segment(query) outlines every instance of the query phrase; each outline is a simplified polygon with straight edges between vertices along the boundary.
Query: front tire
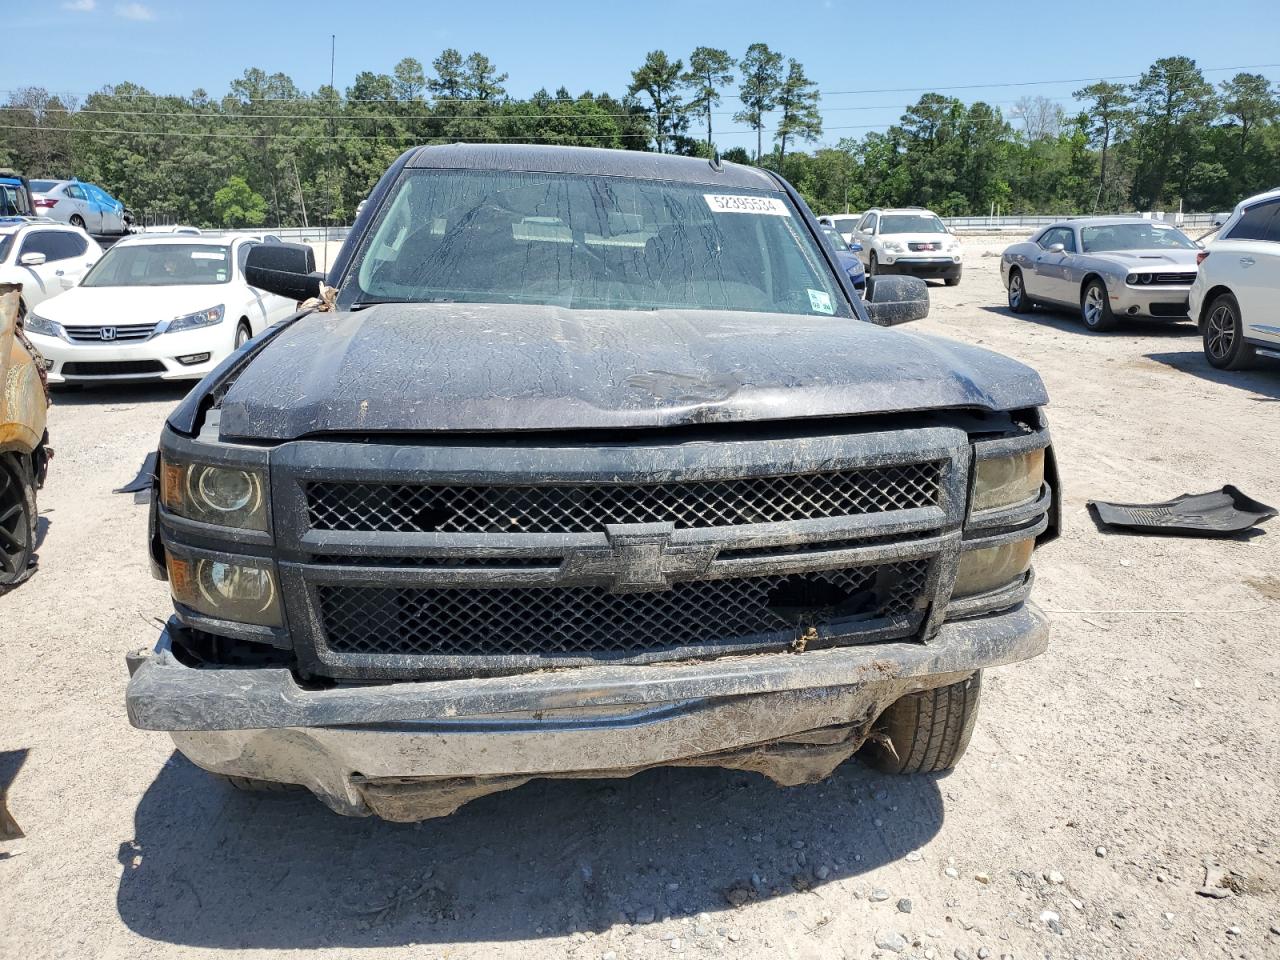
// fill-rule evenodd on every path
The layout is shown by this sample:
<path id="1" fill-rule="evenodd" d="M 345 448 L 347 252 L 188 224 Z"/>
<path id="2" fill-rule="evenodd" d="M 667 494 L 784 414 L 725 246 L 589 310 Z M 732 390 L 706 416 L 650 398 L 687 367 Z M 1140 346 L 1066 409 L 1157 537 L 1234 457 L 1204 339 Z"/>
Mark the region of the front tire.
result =
<path id="1" fill-rule="evenodd" d="M 252 333 L 247 321 L 242 319 L 237 328 L 234 340 L 234 348 L 238 350 L 245 343 L 252 338 Z"/>
<path id="2" fill-rule="evenodd" d="M 981 670 L 969 678 L 943 687 L 907 694 L 896 701 L 882 713 L 875 726 L 875 739 L 869 740 L 864 750 L 869 761 L 883 772 L 899 774 L 931 773 L 952 769 L 962 757 L 971 739 L 980 699 Z"/>
<path id="3" fill-rule="evenodd" d="M 1202 329 L 1203 348 L 1206 359 L 1214 368 L 1233 371 L 1248 368 L 1256 358 L 1255 348 L 1244 340 L 1240 308 L 1235 297 L 1229 293 L 1222 293 L 1210 303 Z"/>
<path id="4" fill-rule="evenodd" d="M 1086 328 L 1094 332 L 1103 332 L 1115 328 L 1118 322 L 1111 309 L 1105 285 L 1100 279 L 1094 278 L 1085 285 L 1081 297 L 1081 317 Z"/>
<path id="5" fill-rule="evenodd" d="M 37 510 L 35 485 L 25 465 L 14 456 L 0 455 L 0 594 L 30 578 L 35 568 L 35 549 L 37 533 Z"/>
<path id="6" fill-rule="evenodd" d="M 961 281 L 961 272 L 957 271 L 954 275 L 950 275 L 944 276 L 944 284 L 949 287 L 954 287 L 959 285 Z"/>
<path id="7" fill-rule="evenodd" d="M 1016 314 L 1023 314 L 1031 312 L 1033 305 L 1027 293 L 1023 276 L 1019 269 L 1015 268 L 1010 271 L 1007 294 L 1009 309 Z"/>

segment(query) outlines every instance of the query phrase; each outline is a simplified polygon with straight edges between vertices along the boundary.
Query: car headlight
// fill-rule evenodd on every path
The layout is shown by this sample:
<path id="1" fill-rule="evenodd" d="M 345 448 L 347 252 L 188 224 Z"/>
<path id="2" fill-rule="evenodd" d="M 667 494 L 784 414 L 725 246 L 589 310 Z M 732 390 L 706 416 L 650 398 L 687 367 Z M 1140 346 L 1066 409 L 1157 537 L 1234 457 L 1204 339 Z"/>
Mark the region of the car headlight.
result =
<path id="1" fill-rule="evenodd" d="M 962 554 L 952 593 L 952 597 L 964 597 L 985 593 L 1012 582 L 1029 569 L 1036 538 L 1032 537 L 1027 539 L 971 551 Z"/>
<path id="2" fill-rule="evenodd" d="M 1125 279 L 1125 283 L 1129 285 L 1134 285 L 1139 283 L 1139 276 L 1136 274 L 1128 274 Z"/>
<path id="3" fill-rule="evenodd" d="M 61 324 L 43 317 L 33 312 L 28 312 L 23 321 L 23 329 L 31 333 L 57 338 L 63 338 L 63 328 Z"/>
<path id="4" fill-rule="evenodd" d="M 176 318 L 170 321 L 165 332 L 174 332 L 216 325 L 223 320 L 225 311 L 223 305 L 219 305 Z"/>
<path id="5" fill-rule="evenodd" d="M 163 460 L 160 473 L 161 502 L 172 514 L 196 521 L 241 529 L 267 531 L 267 486 L 263 475 L 258 470 L 179 461 L 166 456 Z"/>
<path id="6" fill-rule="evenodd" d="M 266 626 L 278 626 L 282 624 L 278 591 L 274 574 L 267 564 L 241 558 L 233 562 L 211 557 L 185 558 L 168 553 L 165 560 L 172 594 L 176 602 L 213 618 Z"/>
<path id="7" fill-rule="evenodd" d="M 1026 502 L 1039 494 L 1044 480 L 1044 448 L 1039 448 L 1010 456 L 979 459 L 976 463 L 972 507 L 974 512 L 1010 506 Z"/>
<path id="8" fill-rule="evenodd" d="M 903 252 L 905 248 L 901 242 L 891 240 L 883 241 L 884 250 L 891 252 Z"/>

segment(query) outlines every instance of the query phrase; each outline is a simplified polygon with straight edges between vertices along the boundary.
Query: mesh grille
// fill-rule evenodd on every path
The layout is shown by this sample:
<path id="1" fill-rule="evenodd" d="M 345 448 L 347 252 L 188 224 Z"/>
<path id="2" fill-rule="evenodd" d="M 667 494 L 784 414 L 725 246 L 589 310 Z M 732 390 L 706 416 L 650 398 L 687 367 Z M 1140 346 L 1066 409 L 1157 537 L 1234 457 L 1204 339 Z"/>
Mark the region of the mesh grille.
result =
<path id="1" fill-rule="evenodd" d="M 538 588 L 440 589 L 319 586 L 318 594 L 328 647 L 336 653 L 423 656 L 583 654 L 608 653 L 637 654 L 689 646 L 709 646 L 759 634 L 854 619 L 862 620 L 907 613 L 921 604 L 928 573 L 928 560 L 918 560 L 786 576 L 769 576 L 684 582 L 664 592 L 615 595 L 602 588 Z"/>
<path id="2" fill-rule="evenodd" d="M 317 481 L 307 487 L 309 522 L 313 529 L 341 531 L 497 533 L 579 533 L 600 531 L 605 524 L 672 522 L 676 528 L 715 527 L 848 516 L 935 505 L 939 500 L 940 463 L 927 463 L 810 474 L 644 485 L 440 486 Z"/>

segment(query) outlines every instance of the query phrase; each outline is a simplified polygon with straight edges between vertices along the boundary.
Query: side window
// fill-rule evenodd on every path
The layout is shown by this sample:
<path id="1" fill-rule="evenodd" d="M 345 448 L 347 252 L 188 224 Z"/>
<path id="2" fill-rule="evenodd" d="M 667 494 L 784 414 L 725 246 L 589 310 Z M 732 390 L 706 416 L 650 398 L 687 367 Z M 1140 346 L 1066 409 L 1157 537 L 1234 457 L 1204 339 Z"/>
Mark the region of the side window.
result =
<path id="1" fill-rule="evenodd" d="M 78 257 L 84 254 L 87 249 L 87 239 L 79 232 L 59 231 L 51 235 L 51 242 L 58 254 L 56 258 L 52 256 L 48 259 L 68 259 Z"/>
<path id="2" fill-rule="evenodd" d="M 1237 223 L 1223 239 L 1234 240 L 1263 240 L 1280 241 L 1280 226 L 1276 221 L 1277 212 L 1280 208 L 1280 199 L 1263 202 L 1247 209 Z"/>
<path id="3" fill-rule="evenodd" d="M 860 228 L 863 232 L 870 233 L 874 233 L 878 223 L 878 216 L 875 214 L 868 214 L 864 219 Z"/>
<path id="4" fill-rule="evenodd" d="M 1063 228 L 1059 227 L 1048 230 L 1043 234 L 1038 242 L 1041 247 L 1046 250 L 1053 245 L 1061 242 L 1067 252 L 1075 252 L 1076 248 L 1073 231 L 1069 228 Z"/>
<path id="5" fill-rule="evenodd" d="M 86 195 L 83 189 L 76 185 L 68 185 L 65 191 L 67 196 L 73 199 L 82 200 L 86 200 Z"/>
<path id="6" fill-rule="evenodd" d="M 236 255 L 237 272 L 242 280 L 243 278 L 249 252 L 251 249 L 259 244 L 255 242 L 245 242 L 240 246 Z"/>
<path id="7" fill-rule="evenodd" d="M 41 253 L 45 255 L 47 263 L 64 258 L 58 253 L 57 233 L 53 231 L 34 231 L 26 234 L 19 252 L 19 259 L 23 255 L 29 253 Z"/>

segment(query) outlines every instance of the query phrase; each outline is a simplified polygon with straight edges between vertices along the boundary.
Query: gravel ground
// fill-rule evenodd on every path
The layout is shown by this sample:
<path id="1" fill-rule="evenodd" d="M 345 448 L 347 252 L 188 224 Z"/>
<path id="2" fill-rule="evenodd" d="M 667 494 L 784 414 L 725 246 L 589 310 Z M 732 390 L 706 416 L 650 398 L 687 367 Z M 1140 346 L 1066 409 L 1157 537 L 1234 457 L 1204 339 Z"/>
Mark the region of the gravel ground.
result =
<path id="1" fill-rule="evenodd" d="M 653 771 L 623 781 L 544 781 L 475 802 L 451 818 L 415 826 L 338 818 L 307 796 L 243 796 L 211 781 L 176 754 L 165 737 L 132 730 L 123 714 L 124 652 L 151 643 L 168 600 L 143 563 L 144 509 L 109 491 L 131 477 L 181 390 L 158 388 L 60 394 L 50 420 L 57 456 L 42 501 L 41 569 L 32 581 L 0 599 L 0 780 L 27 838 L 0 845 L 0 957 L 196 957 L 236 948 L 251 956 L 292 956 L 319 948 L 335 956 L 641 958 L 673 955 L 742 957 L 1259 957 L 1280 955 L 1280 700 L 1276 697 L 1280 619 L 1280 523 L 1264 536 L 1228 542 L 1133 537 L 1097 532 L 1083 506 L 1088 497 L 1144 502 L 1233 482 L 1261 500 L 1279 503 L 1280 364 L 1242 375 L 1212 372 L 1191 326 L 1128 327 L 1112 335 L 1091 336 L 1066 315 L 1010 316 L 993 257 L 1004 239 L 968 242 L 968 272 L 959 288 L 931 287 L 935 311 L 918 328 L 985 345 L 1033 364 L 1046 379 L 1066 493 L 1066 535 L 1039 556 L 1037 593 L 1055 631 L 1046 656 L 990 673 L 970 753 L 950 777 L 893 779 L 851 762 L 824 783 L 785 791 L 752 774 L 691 769 Z"/>

